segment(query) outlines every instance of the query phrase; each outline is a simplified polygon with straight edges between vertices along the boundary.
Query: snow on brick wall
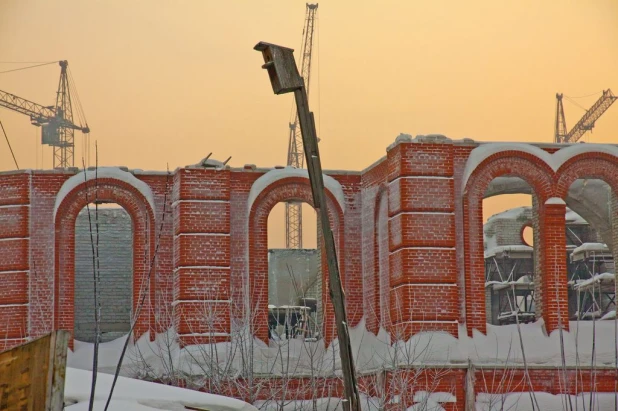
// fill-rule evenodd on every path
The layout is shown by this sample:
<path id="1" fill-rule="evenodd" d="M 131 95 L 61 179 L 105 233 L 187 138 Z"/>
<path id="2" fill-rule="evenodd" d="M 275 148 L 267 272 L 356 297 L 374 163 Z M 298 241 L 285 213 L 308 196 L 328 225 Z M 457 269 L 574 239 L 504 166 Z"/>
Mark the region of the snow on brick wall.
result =
<path id="1" fill-rule="evenodd" d="M 430 327 L 454 333 L 453 322 L 459 320 L 470 334 L 473 329 L 485 332 L 485 307 L 483 239 L 481 206 L 486 187 L 494 178 L 504 176 L 524 177 L 539 198 L 540 212 L 548 215 L 539 219 L 538 231 L 551 232 L 551 237 L 538 239 L 539 257 L 549 256 L 562 222 L 546 199 L 564 198 L 571 182 L 578 178 L 601 178 L 618 187 L 617 148 L 588 144 L 584 148 L 523 145 L 478 144 L 470 140 L 456 141 L 436 135 L 399 139 L 378 162 L 362 172 L 328 172 L 333 223 L 338 224 L 337 242 L 350 326 L 365 318 L 369 328 L 375 331 L 384 320 L 378 311 L 398 320 L 405 329 L 416 330 Z M 208 294 L 224 318 L 216 327 L 228 333 L 250 315 L 249 301 L 253 298 L 249 286 L 265 268 L 267 248 L 262 247 L 265 226 L 258 224 L 250 212 L 259 201 L 264 208 L 291 195 L 310 201 L 307 178 L 299 172 L 273 172 L 269 169 L 190 166 L 167 173 L 125 171 L 115 168 L 101 174 L 105 181 L 100 194 L 124 202 L 139 230 L 134 249 L 133 310 L 142 288 L 149 284 L 144 301 L 151 308 L 141 313 L 136 333 L 140 335 L 150 329 L 164 330 L 174 322 L 184 330 L 194 327 L 195 301 Z M 7 310 L 8 326 L 16 338 L 37 336 L 55 327 L 70 327 L 74 317 L 74 285 L 73 239 L 68 213 L 73 213 L 85 190 L 76 171 L 47 170 L 0 173 L 0 275 L 15 293 L 0 293 L 0 310 Z M 555 308 L 554 296 L 567 286 L 551 264 L 539 264 L 539 274 L 546 280 L 538 307 Z M 553 314 L 543 312 L 549 332 L 557 325 Z M 149 266 L 158 243 L 158 254 L 152 271 Z M 425 315 L 410 312 L 419 306 L 425 309 Z M 327 289 L 321 296 L 329 308 Z M 406 308 L 393 310 L 395 300 Z M 283 175 L 275 181 L 264 175 Z M 192 319 L 185 321 L 180 313 L 188 313 Z M 263 284 L 255 290 L 268 293 Z M 72 182 L 67 193 L 67 179 Z M 265 310 L 267 300 L 259 308 Z"/>

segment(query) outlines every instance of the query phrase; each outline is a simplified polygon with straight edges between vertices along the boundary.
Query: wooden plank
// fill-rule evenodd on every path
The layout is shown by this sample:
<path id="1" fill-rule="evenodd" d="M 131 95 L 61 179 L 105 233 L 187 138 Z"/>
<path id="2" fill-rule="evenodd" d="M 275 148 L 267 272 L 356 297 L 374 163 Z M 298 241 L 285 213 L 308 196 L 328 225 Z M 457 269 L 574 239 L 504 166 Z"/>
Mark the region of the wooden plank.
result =
<path id="1" fill-rule="evenodd" d="M 464 385 L 465 397 L 465 411 L 476 411 L 476 397 L 474 388 L 475 382 L 475 368 L 471 361 L 468 361 L 468 368 L 466 373 Z"/>
<path id="2" fill-rule="evenodd" d="M 0 353 L 0 410 L 49 411 L 58 411 L 62 410 L 64 395 L 64 379 L 66 367 L 66 349 L 68 341 L 68 332 L 65 336 L 60 332 L 54 332 L 7 351 Z M 50 392 L 56 392 L 54 401 L 48 400 Z"/>
<path id="3" fill-rule="evenodd" d="M 314 199 L 314 207 L 319 214 L 326 254 L 329 279 L 329 292 L 334 310 L 344 383 L 345 399 L 343 403 L 344 410 L 360 410 L 360 402 L 353 361 L 353 356 L 348 328 L 345 306 L 345 294 L 342 286 L 334 237 L 328 216 L 324 184 L 313 113 L 309 112 L 307 96 L 304 87 L 294 91 L 297 107 L 308 171 Z"/>
<path id="4" fill-rule="evenodd" d="M 50 371 L 51 376 L 48 380 L 49 389 L 47 399 L 48 411 L 62 411 L 64 404 L 64 394 L 66 370 L 66 365 L 68 344 L 70 337 L 70 332 L 61 330 L 53 333 L 53 342 L 50 348 Z"/>

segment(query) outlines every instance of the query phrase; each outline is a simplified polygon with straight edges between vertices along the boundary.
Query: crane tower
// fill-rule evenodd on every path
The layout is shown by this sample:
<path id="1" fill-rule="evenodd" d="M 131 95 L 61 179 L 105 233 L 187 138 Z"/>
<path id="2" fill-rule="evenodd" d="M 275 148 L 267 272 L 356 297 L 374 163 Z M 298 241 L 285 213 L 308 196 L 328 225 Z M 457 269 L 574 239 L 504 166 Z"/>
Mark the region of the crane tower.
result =
<path id="1" fill-rule="evenodd" d="M 307 94 L 309 96 L 312 55 L 315 21 L 318 4 L 311 4 L 307 3 L 303 32 L 303 36 L 300 55 L 301 61 L 300 65 L 301 69 L 301 75 L 304 80 Z M 285 203 L 285 212 L 286 248 L 291 248 L 298 249 L 302 248 L 302 203 L 297 201 Z M 287 165 L 296 168 L 304 168 L 304 155 L 302 138 L 297 111 L 294 109 L 295 115 L 294 122 L 289 124 L 289 142 L 287 160 Z"/>
<path id="2" fill-rule="evenodd" d="M 557 104 L 556 113 L 554 143 L 575 143 L 588 131 L 592 130 L 596 122 L 601 116 L 614 102 L 617 98 L 610 89 L 603 91 L 601 96 L 582 117 L 570 131 L 567 130 L 562 100 L 563 100 L 563 94 L 556 94 Z"/>
<path id="3" fill-rule="evenodd" d="M 87 135 L 90 131 L 77 95 L 72 77 L 68 69 L 68 62 L 64 60 L 58 62 L 61 68 L 61 73 L 54 106 L 44 106 L 17 96 L 13 94 L 0 90 L 0 106 L 29 116 L 31 124 L 42 128 L 42 144 L 53 146 L 53 168 L 65 168 L 74 166 L 74 134 L 76 129 Z M 73 112 L 73 101 L 76 97 L 78 119 L 80 124 L 75 124 Z"/>

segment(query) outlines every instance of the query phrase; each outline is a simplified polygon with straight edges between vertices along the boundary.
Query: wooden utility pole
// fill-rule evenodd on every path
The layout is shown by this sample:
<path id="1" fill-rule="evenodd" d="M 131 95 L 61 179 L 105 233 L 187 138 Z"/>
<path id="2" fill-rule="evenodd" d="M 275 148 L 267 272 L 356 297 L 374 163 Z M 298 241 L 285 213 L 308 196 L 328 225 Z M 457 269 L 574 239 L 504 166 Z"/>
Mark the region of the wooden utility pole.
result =
<path id="1" fill-rule="evenodd" d="M 345 309 L 345 296 L 341 282 L 336 252 L 334 237 L 331 229 L 326 202 L 322 170 L 318 147 L 313 113 L 309 111 L 308 100 L 303 78 L 299 74 L 294 58 L 292 49 L 264 42 L 260 42 L 253 48 L 262 52 L 265 62 L 262 67 L 267 69 L 274 93 L 279 94 L 294 92 L 307 166 L 313 197 L 314 207 L 319 214 L 326 253 L 329 275 L 329 292 L 334 308 L 337 331 L 338 335 L 345 394 L 343 405 L 346 411 L 360 411 L 360 401 L 356 381 L 355 372 Z"/>

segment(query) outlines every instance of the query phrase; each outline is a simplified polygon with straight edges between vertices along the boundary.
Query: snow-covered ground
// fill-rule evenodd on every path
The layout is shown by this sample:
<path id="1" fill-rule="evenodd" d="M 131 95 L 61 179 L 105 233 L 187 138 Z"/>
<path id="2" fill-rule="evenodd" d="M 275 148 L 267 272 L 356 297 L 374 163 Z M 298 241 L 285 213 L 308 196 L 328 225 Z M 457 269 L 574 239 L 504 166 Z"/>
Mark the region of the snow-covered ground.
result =
<path id="1" fill-rule="evenodd" d="M 366 373 L 400 365 L 430 366 L 435 367 L 464 366 L 470 361 L 477 365 L 502 367 L 506 364 L 514 366 L 523 365 L 522 347 L 519 336 L 520 331 L 528 366 L 561 366 L 560 334 L 557 330 L 550 335 L 545 334 L 542 321 L 521 325 L 518 332 L 517 325 L 494 326 L 487 324 L 487 335 L 474 331 L 472 338 L 467 336 L 464 326 L 460 326 L 459 338 L 443 332 L 429 332 L 416 334 L 406 342 L 391 343 L 390 336 L 382 329 L 376 336 L 366 330 L 364 320 L 358 326 L 350 330 L 354 357 L 359 372 Z M 167 378 L 173 368 L 175 374 L 191 380 L 191 375 L 196 376 L 196 383 L 213 368 L 233 379 L 242 372 L 242 358 L 246 359 L 249 352 L 253 355 L 253 370 L 256 375 L 269 376 L 288 374 L 307 376 L 313 368 L 314 375 L 331 375 L 339 373 L 340 367 L 337 339 L 326 348 L 322 340 L 307 342 L 297 339 L 282 341 L 272 341 L 267 345 L 261 341 L 240 336 L 245 342 L 220 343 L 211 345 L 179 347 L 175 342 L 173 331 L 157 335 L 153 343 L 146 334 L 130 346 L 122 370 L 123 375 L 140 378 Z M 596 321 L 593 328 L 592 321 L 574 322 L 570 324 L 570 332 L 563 332 L 565 360 L 567 365 L 590 364 L 593 354 L 597 367 L 613 367 L 615 363 L 616 325 L 615 321 Z M 136 410 L 161 409 L 183 409 L 172 407 L 185 403 L 213 402 L 206 408 L 213 409 L 221 397 L 190 391 L 190 395 L 169 386 L 156 385 L 138 380 L 124 379 L 117 386 L 114 397 L 116 409 Z M 68 371 L 66 398 L 82 401 L 67 410 L 82 410 L 90 392 L 90 373 L 79 369 L 89 370 L 92 366 L 92 344 L 76 342 L 74 351 L 68 354 L 68 366 L 76 368 Z M 124 338 L 101 344 L 100 348 L 97 398 L 104 402 L 112 376 L 101 372 L 114 373 L 124 339 Z M 477 401 L 479 410 L 494 410 L 496 402 L 518 403 L 517 410 L 531 410 L 529 395 L 512 394 L 497 397 L 490 394 L 479 394 Z M 539 392 L 537 399 L 542 410 L 561 409 L 566 398 Z M 317 410 L 341 409 L 337 401 L 322 399 Z M 249 410 L 249 406 L 241 402 L 227 404 L 227 398 L 222 405 L 228 409 Z M 613 395 L 600 394 L 595 404 L 613 403 Z M 364 396 L 364 410 L 375 409 L 376 400 Z M 436 404 L 435 411 L 441 411 L 443 401 L 428 397 L 426 403 Z M 267 411 L 276 404 L 267 402 L 254 404 Z M 285 410 L 305 405 L 294 402 L 285 406 Z M 606 409 L 600 406 L 593 409 Z"/>
<path id="2" fill-rule="evenodd" d="M 113 411 L 186 410 L 185 406 L 199 407 L 214 411 L 256 411 L 255 407 L 240 400 L 191 390 L 123 377 L 119 377 L 114 390 L 113 398 L 108 409 Z M 79 411 L 88 410 L 92 378 L 92 372 L 73 368 L 67 368 L 65 384 L 65 411 Z M 98 372 L 97 376 L 95 396 L 95 410 L 104 410 L 113 379 L 113 375 Z"/>
<path id="3" fill-rule="evenodd" d="M 522 393 L 498 394 L 492 394 L 482 393 L 477 395 L 476 402 L 476 411 L 491 411 L 512 410 L 523 411 L 534 410 L 553 411 L 576 410 L 584 411 L 589 410 L 613 410 L 618 394 L 608 393 L 596 393 L 592 399 L 592 407 L 590 407 L 591 403 L 590 394 L 570 395 L 555 395 L 544 392 L 536 392 L 532 394 L 528 392 L 520 392 Z"/>
<path id="4" fill-rule="evenodd" d="M 279 375 L 283 372 L 308 375 L 312 369 L 327 375 L 340 368 L 337 339 L 328 347 L 324 346 L 323 340 L 309 342 L 298 339 L 283 341 L 271 341 L 269 345 L 259 340 L 247 338 L 243 342 L 221 343 L 202 346 L 195 345 L 181 348 L 175 343 L 173 332 L 156 335 L 155 342 L 150 342 L 147 333 L 135 343 L 131 343 L 123 364 L 121 375 L 156 378 L 164 377 L 172 369 L 187 375 L 202 375 L 212 367 L 224 368 L 231 374 L 241 371 L 241 350 L 252 351 L 254 372 L 258 374 Z M 517 324 L 497 326 L 488 324 L 486 336 L 474 330 L 473 336 L 469 338 L 461 325 L 458 338 L 444 332 L 425 332 L 414 335 L 408 341 L 391 344 L 390 336 L 382 329 L 376 336 L 365 329 L 365 324 L 362 320 L 357 327 L 350 329 L 354 357 L 358 370 L 368 372 L 393 365 L 393 358 L 397 357 L 399 363 L 414 364 L 430 363 L 436 365 L 466 364 L 469 360 L 476 364 L 523 364 L 522 351 Z M 597 365 L 615 365 L 616 323 L 611 321 L 595 321 L 594 334 L 592 321 L 570 321 L 570 332 L 563 332 L 564 350 L 567 365 L 589 364 L 592 357 L 593 336 L 596 335 L 594 357 Z M 561 365 L 560 335 L 557 330 L 546 336 L 542 320 L 533 323 L 521 324 L 520 329 L 528 365 Z M 114 373 L 125 338 L 121 338 L 100 345 L 99 372 Z M 68 353 L 68 367 L 90 370 L 92 366 L 92 344 L 76 342 L 74 351 Z"/>

